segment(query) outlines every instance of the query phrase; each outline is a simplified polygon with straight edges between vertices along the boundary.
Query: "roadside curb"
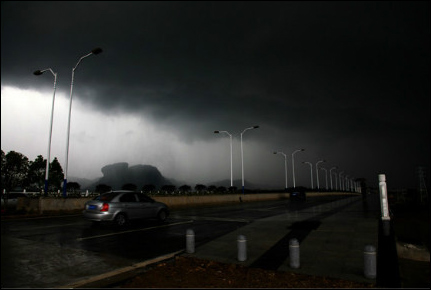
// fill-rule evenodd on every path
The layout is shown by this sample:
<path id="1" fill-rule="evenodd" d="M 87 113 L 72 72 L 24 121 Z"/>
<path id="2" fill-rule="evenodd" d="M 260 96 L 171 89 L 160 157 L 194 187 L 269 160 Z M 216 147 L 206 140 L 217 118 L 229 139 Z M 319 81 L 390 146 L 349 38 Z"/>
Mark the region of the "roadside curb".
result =
<path id="1" fill-rule="evenodd" d="M 425 248 L 427 247 L 407 243 L 398 241 L 397 240 L 396 245 L 397 253 L 399 258 L 407 259 L 416 261 L 429 262 L 430 262 L 430 252 Z"/>
<path id="2" fill-rule="evenodd" d="M 66 285 L 57 287 L 62 289 L 79 288 L 105 288 L 111 285 L 125 280 L 135 276 L 144 270 L 144 268 L 152 264 L 155 264 L 167 260 L 171 259 L 176 256 L 184 252 L 186 250 L 181 250 L 165 255 L 161 256 L 142 262 L 116 270 L 92 277 L 76 282 Z"/>

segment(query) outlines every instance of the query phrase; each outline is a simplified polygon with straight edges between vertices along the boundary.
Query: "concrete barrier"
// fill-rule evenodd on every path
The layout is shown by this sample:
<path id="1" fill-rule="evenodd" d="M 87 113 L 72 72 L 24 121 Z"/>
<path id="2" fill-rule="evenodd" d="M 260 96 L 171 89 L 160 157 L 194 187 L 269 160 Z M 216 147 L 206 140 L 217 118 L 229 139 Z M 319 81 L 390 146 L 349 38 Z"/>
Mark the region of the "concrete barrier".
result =
<path id="1" fill-rule="evenodd" d="M 430 253 L 428 249 L 424 246 L 422 245 L 416 245 L 398 241 L 396 243 L 397 254 L 399 258 L 407 259 L 411 260 L 427 262 L 430 262 Z"/>
<path id="2" fill-rule="evenodd" d="M 36 198 L 19 198 L 17 204 L 16 210 L 22 212 L 33 214 L 43 214 L 49 212 L 67 212 L 76 211 L 84 208 L 85 203 L 93 198 L 61 198 L 40 197 Z"/>
<path id="3" fill-rule="evenodd" d="M 274 200 L 289 199 L 289 193 L 250 193 L 248 194 L 228 194 L 214 195 L 192 196 L 152 196 L 154 200 L 167 204 L 169 208 L 191 207 L 196 206 L 224 204 L 255 201 Z M 42 214 L 49 212 L 66 212 L 83 210 L 86 202 L 93 197 L 69 198 L 38 197 L 40 198 L 19 198 L 17 204 L 17 210 L 25 213 Z M 307 196 L 313 196 L 348 195 L 361 195 L 357 193 L 329 192 L 322 193 L 320 192 L 308 192 Z"/>
<path id="4" fill-rule="evenodd" d="M 268 193 L 266 194 L 233 194 L 217 195 L 195 196 L 152 196 L 157 201 L 162 202 L 166 204 L 171 208 L 175 208 L 192 206 L 207 205 L 226 204 L 233 203 L 246 202 L 264 200 L 272 200 L 285 199 L 289 197 L 289 194 L 283 193 Z"/>

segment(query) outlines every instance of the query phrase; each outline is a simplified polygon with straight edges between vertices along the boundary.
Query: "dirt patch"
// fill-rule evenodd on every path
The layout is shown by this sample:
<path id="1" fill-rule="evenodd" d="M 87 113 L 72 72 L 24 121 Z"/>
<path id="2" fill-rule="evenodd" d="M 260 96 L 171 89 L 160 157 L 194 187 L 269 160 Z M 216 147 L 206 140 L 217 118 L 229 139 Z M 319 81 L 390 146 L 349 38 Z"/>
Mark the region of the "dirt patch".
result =
<path id="1" fill-rule="evenodd" d="M 331 278 L 305 275 L 301 274 L 286 272 L 265 270 L 256 268 L 251 268 L 235 264 L 230 264 L 187 257 L 177 256 L 175 259 L 149 267 L 147 271 L 117 286 L 119 288 L 374 288 L 375 284 L 367 284 Z"/>

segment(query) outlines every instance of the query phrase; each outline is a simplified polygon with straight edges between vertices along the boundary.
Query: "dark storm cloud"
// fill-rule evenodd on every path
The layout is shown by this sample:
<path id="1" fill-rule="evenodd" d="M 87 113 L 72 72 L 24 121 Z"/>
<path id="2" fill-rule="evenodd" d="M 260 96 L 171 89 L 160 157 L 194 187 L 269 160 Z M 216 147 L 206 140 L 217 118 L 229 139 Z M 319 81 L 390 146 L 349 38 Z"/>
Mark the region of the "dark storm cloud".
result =
<path id="1" fill-rule="evenodd" d="M 328 147 L 335 141 L 353 137 L 371 140 L 379 135 L 397 136 L 404 140 L 418 138 L 429 144 L 429 2 L 323 2 L 270 2 L 64 2 L 2 2 L 2 49 L 1 54 L 2 84 L 12 84 L 16 86 L 40 88 L 42 82 L 30 73 L 35 70 L 50 67 L 59 73 L 59 89 L 69 92 L 71 69 L 81 56 L 98 46 L 104 49 L 103 53 L 85 60 L 76 71 L 74 93 L 98 110 L 146 115 L 161 125 L 181 131 L 180 136 L 186 140 L 212 139 L 214 130 L 227 130 L 239 134 L 244 128 L 258 124 L 262 129 L 258 138 L 273 139 L 273 144 L 290 144 L 292 136 L 304 136 L 304 143 L 318 140 Z"/>

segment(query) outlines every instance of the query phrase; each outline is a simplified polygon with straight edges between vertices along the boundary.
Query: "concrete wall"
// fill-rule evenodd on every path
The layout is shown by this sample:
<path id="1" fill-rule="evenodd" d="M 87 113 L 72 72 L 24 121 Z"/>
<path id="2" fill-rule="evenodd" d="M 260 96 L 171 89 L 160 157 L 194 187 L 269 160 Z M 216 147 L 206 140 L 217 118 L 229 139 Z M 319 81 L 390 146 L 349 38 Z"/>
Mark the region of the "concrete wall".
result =
<path id="1" fill-rule="evenodd" d="M 170 209 L 192 206 L 224 204 L 255 201 L 264 200 L 276 200 L 289 198 L 289 193 L 270 193 L 258 194 L 232 194 L 218 195 L 196 196 L 154 196 L 153 199 L 160 202 L 166 203 Z M 66 212 L 83 210 L 86 201 L 93 199 L 89 197 L 73 198 L 50 198 L 41 197 L 37 198 L 18 198 L 17 210 L 35 214 L 41 214 L 49 212 Z M 344 195 L 348 194 L 353 195 L 360 195 L 356 193 L 351 193 L 329 192 L 325 193 L 311 192 L 307 192 L 306 196 L 326 195 Z"/>
<path id="2" fill-rule="evenodd" d="M 269 193 L 265 194 L 233 194 L 219 195 L 197 196 L 158 196 L 152 197 L 157 201 L 162 202 L 166 204 L 171 208 L 185 207 L 190 206 L 204 205 L 217 204 L 224 204 L 244 202 L 264 200 L 271 200 L 284 199 L 289 198 L 289 194 L 283 193 Z"/>
<path id="3" fill-rule="evenodd" d="M 17 204 L 17 211 L 21 211 L 32 214 L 42 214 L 48 212 L 65 212 L 76 211 L 80 209 L 84 209 L 84 206 L 87 201 L 93 198 L 66 198 L 68 199 L 60 198 L 50 198 L 40 197 L 38 198 L 19 198 Z"/>

